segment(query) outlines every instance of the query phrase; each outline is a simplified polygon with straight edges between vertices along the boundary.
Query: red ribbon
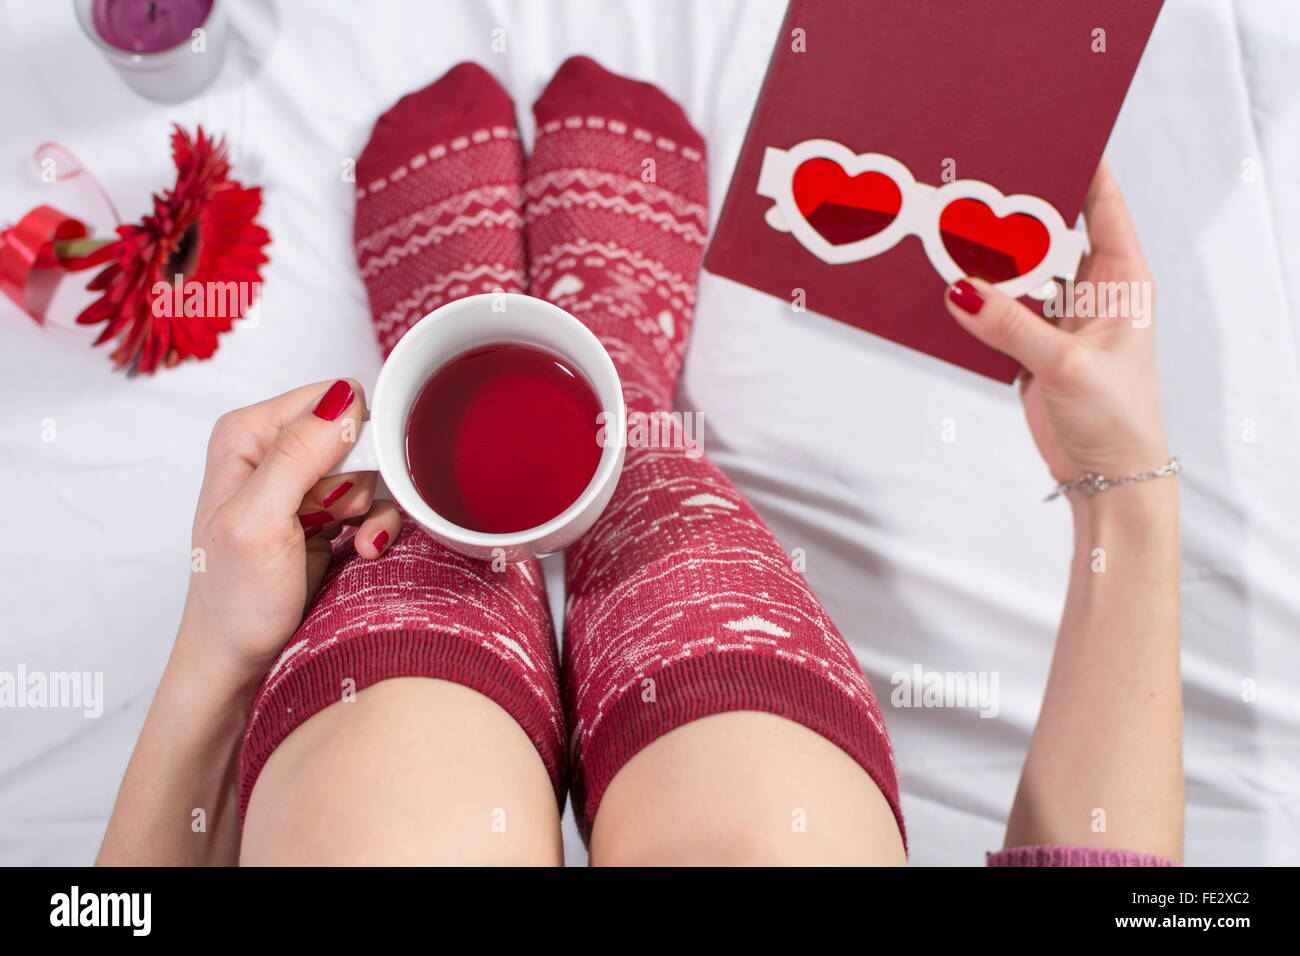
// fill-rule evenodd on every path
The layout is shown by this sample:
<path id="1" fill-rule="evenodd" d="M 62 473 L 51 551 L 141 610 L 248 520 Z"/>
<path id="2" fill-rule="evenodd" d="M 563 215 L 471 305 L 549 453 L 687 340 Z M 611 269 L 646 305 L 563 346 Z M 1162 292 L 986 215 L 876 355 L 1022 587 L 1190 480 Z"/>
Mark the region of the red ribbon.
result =
<path id="1" fill-rule="evenodd" d="M 39 323 L 44 325 L 45 313 L 60 278 L 67 272 L 89 268 L 113 258 L 117 252 L 117 241 L 111 242 L 81 257 L 60 257 L 54 243 L 66 240 L 86 238 L 88 230 L 82 222 L 48 206 L 39 206 L 0 234 L 0 291 Z"/>
<path id="2" fill-rule="evenodd" d="M 83 256 L 65 256 L 59 254 L 56 243 L 85 238 L 89 232 L 82 222 L 44 204 L 32 210 L 15 224 L 0 231 L 0 291 L 39 323 L 44 325 L 45 313 L 59 280 L 66 272 L 84 270 L 116 257 L 120 240 L 113 240 Z M 57 143 L 43 143 L 36 149 L 35 160 L 42 164 L 51 153 L 62 155 L 72 162 L 73 168 L 61 174 L 66 179 L 84 174 L 120 223 L 116 208 L 102 187 L 73 154 Z"/>

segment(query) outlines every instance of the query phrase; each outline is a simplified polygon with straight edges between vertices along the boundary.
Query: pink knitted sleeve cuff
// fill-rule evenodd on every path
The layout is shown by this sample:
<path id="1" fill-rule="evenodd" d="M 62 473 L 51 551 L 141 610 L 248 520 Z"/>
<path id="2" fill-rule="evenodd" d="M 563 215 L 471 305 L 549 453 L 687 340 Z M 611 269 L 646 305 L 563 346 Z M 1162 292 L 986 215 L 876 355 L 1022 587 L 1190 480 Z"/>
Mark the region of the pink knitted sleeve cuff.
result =
<path id="1" fill-rule="evenodd" d="M 990 867 L 1172 867 L 1181 865 L 1154 855 L 1121 850 L 1088 848 L 1073 846 L 1039 845 L 1014 847 L 986 854 L 986 865 Z"/>

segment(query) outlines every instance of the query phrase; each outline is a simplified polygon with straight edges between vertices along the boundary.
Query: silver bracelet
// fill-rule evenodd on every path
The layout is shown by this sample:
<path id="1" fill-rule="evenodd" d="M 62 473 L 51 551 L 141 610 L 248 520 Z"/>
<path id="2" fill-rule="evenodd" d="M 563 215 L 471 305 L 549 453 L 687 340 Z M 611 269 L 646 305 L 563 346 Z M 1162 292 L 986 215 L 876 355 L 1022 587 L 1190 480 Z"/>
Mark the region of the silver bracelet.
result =
<path id="1" fill-rule="evenodd" d="M 1113 486 L 1146 481 L 1157 478 L 1177 475 L 1182 470 L 1178 457 L 1173 457 L 1165 464 L 1151 471 L 1114 478 L 1108 478 L 1102 475 L 1090 472 L 1086 472 L 1072 481 L 1057 484 L 1055 488 L 1043 501 L 1050 501 L 1070 491 L 1080 491 L 1088 498 Z"/>

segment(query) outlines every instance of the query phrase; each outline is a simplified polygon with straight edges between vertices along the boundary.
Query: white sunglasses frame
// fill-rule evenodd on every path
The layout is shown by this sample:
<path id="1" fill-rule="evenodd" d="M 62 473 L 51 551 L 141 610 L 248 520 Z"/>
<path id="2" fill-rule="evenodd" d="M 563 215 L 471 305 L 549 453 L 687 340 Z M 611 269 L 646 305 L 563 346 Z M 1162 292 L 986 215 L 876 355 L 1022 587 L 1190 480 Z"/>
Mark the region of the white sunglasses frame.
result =
<path id="1" fill-rule="evenodd" d="M 1086 234 L 1068 227 L 1057 210 L 1045 200 L 1028 194 L 1005 195 L 987 182 L 970 179 L 955 180 L 938 187 L 916 181 L 910 170 L 895 158 L 879 153 L 857 154 L 836 141 L 812 138 L 785 150 L 769 146 L 765 151 L 756 192 L 776 202 L 766 213 L 767 224 L 778 231 L 791 233 L 807 250 L 828 264 L 836 265 L 864 260 L 887 252 L 908 235 L 918 236 L 934 269 L 949 285 L 966 275 L 944 246 L 938 222 L 942 211 L 954 200 L 967 197 L 986 204 L 998 218 L 1019 212 L 1037 219 L 1049 232 L 1048 254 L 1030 272 L 993 285 L 1011 297 L 1029 296 L 1041 300 L 1055 295 L 1057 278 L 1073 280 L 1086 247 Z M 897 185 L 903 198 L 897 215 L 884 230 L 862 239 L 838 245 L 829 242 L 815 230 L 799 210 L 793 195 L 794 172 L 805 162 L 818 157 L 834 161 L 851 177 L 867 172 L 883 173 Z"/>

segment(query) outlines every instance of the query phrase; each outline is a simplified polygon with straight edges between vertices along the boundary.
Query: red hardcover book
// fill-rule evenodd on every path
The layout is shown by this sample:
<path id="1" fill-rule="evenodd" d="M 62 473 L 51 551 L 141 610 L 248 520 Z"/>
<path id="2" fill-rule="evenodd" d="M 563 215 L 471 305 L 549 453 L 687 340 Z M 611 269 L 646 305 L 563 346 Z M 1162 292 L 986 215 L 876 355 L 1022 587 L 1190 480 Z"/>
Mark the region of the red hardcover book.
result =
<path id="1" fill-rule="evenodd" d="M 950 318 L 941 302 L 944 286 L 965 274 L 980 276 L 1031 305 L 1040 304 L 1058 278 L 1072 278 L 1085 242 L 1073 227 L 1163 0 L 859 0 L 791 0 L 704 266 L 713 272 L 791 301 L 802 293 L 805 307 L 1003 382 L 1015 380 L 1019 363 L 975 340 Z"/>

